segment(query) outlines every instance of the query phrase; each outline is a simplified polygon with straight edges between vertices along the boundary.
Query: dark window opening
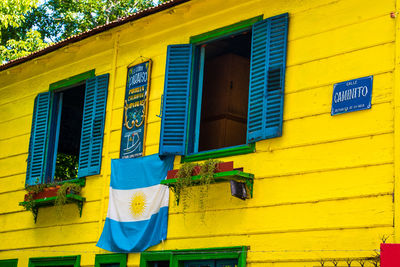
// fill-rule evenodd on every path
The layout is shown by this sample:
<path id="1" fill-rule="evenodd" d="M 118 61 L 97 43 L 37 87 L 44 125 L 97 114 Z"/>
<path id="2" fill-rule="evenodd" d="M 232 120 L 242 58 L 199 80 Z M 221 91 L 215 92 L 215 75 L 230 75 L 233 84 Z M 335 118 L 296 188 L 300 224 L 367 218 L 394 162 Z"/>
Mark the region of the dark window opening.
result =
<path id="1" fill-rule="evenodd" d="M 81 131 L 83 116 L 83 112 L 85 92 L 85 84 L 83 84 L 69 89 L 54 93 L 53 111 L 51 116 L 54 116 L 51 127 L 51 138 L 54 145 L 49 147 L 54 147 L 53 151 L 49 151 L 49 155 L 53 155 L 53 164 L 49 164 L 54 171 L 50 170 L 51 175 L 56 181 L 73 179 L 77 177 L 79 158 Z"/>
<path id="2" fill-rule="evenodd" d="M 247 31 L 226 38 L 213 41 L 203 45 L 197 49 L 200 53 L 199 68 L 200 69 L 198 90 L 202 90 L 200 129 L 198 144 L 198 151 L 195 146 L 195 152 L 203 151 L 239 145 L 246 143 L 247 123 L 249 79 L 250 67 L 251 43 L 251 31 Z M 201 72 L 202 59 L 204 60 L 203 69 L 203 78 L 201 82 Z"/>
<path id="3" fill-rule="evenodd" d="M 147 266 L 150 267 L 168 267 L 170 266 L 169 261 L 151 261 L 150 263 L 149 261 Z"/>
<path id="4" fill-rule="evenodd" d="M 203 260 L 187 261 L 184 263 L 184 267 L 237 267 L 238 265 L 238 263 L 236 259 L 222 259 L 220 260 Z"/>

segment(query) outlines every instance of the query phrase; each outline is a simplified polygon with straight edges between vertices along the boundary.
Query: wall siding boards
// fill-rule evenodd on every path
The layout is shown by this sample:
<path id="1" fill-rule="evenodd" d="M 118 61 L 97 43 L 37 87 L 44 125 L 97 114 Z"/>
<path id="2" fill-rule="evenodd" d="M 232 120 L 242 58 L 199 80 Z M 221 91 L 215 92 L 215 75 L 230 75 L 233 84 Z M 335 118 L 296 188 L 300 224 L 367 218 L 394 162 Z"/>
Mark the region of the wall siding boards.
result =
<path id="1" fill-rule="evenodd" d="M 396 164 L 395 159 L 395 111 L 394 94 L 396 85 L 395 74 L 399 65 L 395 66 L 396 28 L 399 18 L 394 19 L 389 16 L 396 9 L 395 0 L 382 0 L 371 5 L 359 0 L 307 0 L 303 1 L 271 0 L 192 0 L 174 7 L 109 30 L 11 68 L 0 73 L 0 204 L 0 241 L 0 259 L 18 258 L 18 266 L 27 266 L 30 257 L 44 257 L 82 255 L 81 266 L 94 266 L 95 254 L 108 253 L 96 247 L 107 212 L 110 177 L 110 161 L 119 155 L 127 70 L 127 66 L 141 57 L 151 58 L 152 62 L 145 148 L 146 155 L 158 153 L 161 121 L 158 117 L 163 92 L 167 46 L 173 44 L 188 44 L 191 37 L 261 15 L 265 18 L 289 12 L 289 26 L 282 137 L 257 142 L 255 153 L 225 157 L 220 161 L 234 161 L 235 166 L 255 175 L 254 198 L 244 201 L 231 197 L 228 183 L 209 185 L 201 206 L 199 202 L 201 191 L 199 187 L 192 188 L 187 209 L 176 205 L 171 192 L 168 237 L 164 243 L 154 246 L 150 250 L 191 249 L 213 247 L 248 246 L 247 266 L 254 267 L 265 266 L 308 267 L 319 266 L 320 259 L 339 259 L 370 257 L 378 247 L 383 236 L 389 236 L 388 242 L 395 240 L 393 200 Z M 62 218 L 55 216 L 55 207 L 40 208 L 36 225 L 31 214 L 18 205 L 25 195 L 24 187 L 34 98 L 40 93 L 48 91 L 50 84 L 94 69 L 97 76 L 110 72 L 101 171 L 99 175 L 88 176 L 82 194 L 87 199 L 80 218 L 75 205 L 68 205 Z M 330 116 L 333 86 L 337 82 L 373 75 L 372 109 L 335 116 Z M 128 257 L 128 266 L 139 266 L 140 253 L 130 253 Z M 179 168 L 180 157 L 176 157 L 175 167 Z"/>

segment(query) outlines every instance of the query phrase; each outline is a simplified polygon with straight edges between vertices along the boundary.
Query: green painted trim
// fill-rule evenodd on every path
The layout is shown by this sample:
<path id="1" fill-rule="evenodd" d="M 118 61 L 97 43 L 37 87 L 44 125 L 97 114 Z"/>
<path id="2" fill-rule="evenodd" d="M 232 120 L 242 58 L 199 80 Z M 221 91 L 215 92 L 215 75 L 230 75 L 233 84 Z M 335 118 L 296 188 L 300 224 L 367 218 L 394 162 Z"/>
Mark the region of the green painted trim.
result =
<path id="1" fill-rule="evenodd" d="M 149 262 L 154 261 L 168 261 L 171 263 L 173 256 L 171 252 L 172 251 L 154 251 L 150 252 L 142 252 L 140 256 L 140 267 L 149 267 Z"/>
<path id="2" fill-rule="evenodd" d="M 115 253 L 117 254 L 96 254 L 95 259 L 95 267 L 100 267 L 100 264 L 119 263 L 120 265 L 120 267 L 126 267 L 127 265 L 127 254 L 119 253 Z"/>
<path id="3" fill-rule="evenodd" d="M 238 170 L 232 170 L 234 171 L 230 171 L 215 173 L 213 177 L 214 177 L 214 182 L 217 183 L 222 182 L 226 182 L 232 180 L 236 180 L 234 181 L 245 183 L 249 193 L 249 197 L 251 198 L 253 197 L 254 181 L 254 174 L 248 173 L 243 172 Z M 177 179 L 165 179 L 167 180 L 162 180 L 160 183 L 168 186 L 174 188 L 175 185 L 177 181 Z M 201 178 L 203 178 L 199 175 L 195 175 L 197 176 L 192 176 L 191 180 L 194 182 L 200 182 Z"/>
<path id="4" fill-rule="evenodd" d="M 79 267 L 80 265 L 81 255 L 76 255 L 78 256 L 73 256 L 53 257 L 46 257 L 30 258 L 28 267 L 51 266 L 59 266 L 72 265 L 75 267 Z"/>
<path id="5" fill-rule="evenodd" d="M 148 263 L 152 261 L 169 260 L 170 262 L 170 267 L 177 267 L 181 266 L 182 261 L 195 260 L 220 259 L 238 259 L 238 267 L 246 267 L 246 260 L 248 247 L 244 246 L 238 246 L 234 247 L 209 248 L 201 249 L 191 249 L 177 250 L 161 251 L 157 251 L 141 252 L 140 267 L 149 267 Z"/>
<path id="6" fill-rule="evenodd" d="M 69 180 L 65 180 L 57 182 L 51 183 L 52 184 L 61 185 L 65 183 L 73 183 L 78 184 L 82 187 L 84 187 L 86 183 L 86 178 L 84 177 L 80 177 L 82 178 L 77 178 Z M 28 188 L 29 186 L 29 185 L 27 186 L 26 184 L 25 188 Z"/>
<path id="7" fill-rule="evenodd" d="M 61 88 L 70 86 L 75 84 L 86 80 L 90 78 L 95 77 L 95 69 L 88 71 L 71 77 L 64 79 L 54 83 L 50 84 L 49 91 L 53 91 Z"/>
<path id="8" fill-rule="evenodd" d="M 262 20 L 263 16 L 261 15 L 256 17 L 246 20 L 224 27 L 214 30 L 198 35 L 190 37 L 190 43 L 192 44 L 196 44 L 207 41 L 211 41 L 225 36 L 230 35 L 236 32 L 241 31 L 247 28 L 249 28 L 255 23 Z"/>
<path id="9" fill-rule="evenodd" d="M 202 152 L 190 155 L 184 156 L 181 157 L 181 163 L 188 162 L 198 161 L 203 160 L 215 158 L 219 158 L 237 155 L 244 154 L 252 153 L 256 151 L 255 143 L 250 143 L 252 144 L 249 144 L 237 146 L 225 148 Z"/>
<path id="10" fill-rule="evenodd" d="M 0 267 L 17 267 L 18 261 L 18 259 L 10 259 L 6 260 L 0 260 Z"/>
<path id="11" fill-rule="evenodd" d="M 242 266 L 245 267 L 246 265 L 247 253 L 248 247 L 242 247 L 242 252 L 239 257 L 238 262 L 238 266 Z"/>
<path id="12" fill-rule="evenodd" d="M 45 198 L 41 199 L 33 200 L 33 204 L 31 210 L 33 214 L 34 218 L 34 222 L 36 223 L 38 214 L 38 211 L 40 207 L 54 206 L 57 197 L 56 196 L 54 197 Z M 67 194 L 66 196 L 67 200 L 66 202 L 67 204 L 71 203 L 75 203 L 77 205 L 80 217 L 82 216 L 83 203 L 86 201 L 86 198 L 73 194 Z M 26 206 L 30 203 L 26 201 L 19 203 L 19 206 L 23 206 L 27 210 Z"/>
<path id="13" fill-rule="evenodd" d="M 235 178 L 236 177 L 238 177 L 238 179 L 244 178 L 245 179 L 253 179 L 254 175 L 250 173 L 246 173 L 238 170 L 234 170 L 230 171 L 215 173 L 214 176 L 214 180 L 215 178 L 217 183 L 220 180 L 231 180 Z M 176 178 L 172 179 L 169 179 L 163 180 L 159 183 L 167 185 L 173 184 L 177 182 Z M 201 180 L 201 176 L 199 175 L 195 175 L 197 176 L 192 176 L 192 181 L 197 181 Z"/>
<path id="14" fill-rule="evenodd" d="M 56 184 L 61 185 L 67 183 L 73 183 L 78 184 L 82 187 L 84 187 L 86 183 L 86 178 L 84 177 L 80 177 L 82 178 L 77 178 L 69 180 L 65 180 L 58 182 L 56 182 Z"/>
<path id="15" fill-rule="evenodd" d="M 55 201 L 57 197 L 55 196 L 56 197 L 51 197 L 40 199 L 33 200 L 35 206 L 37 207 L 50 206 L 54 205 Z M 67 203 L 78 202 L 85 202 L 86 198 L 82 197 L 78 195 L 72 194 L 68 194 L 66 195 L 67 199 Z M 28 202 L 23 201 L 25 202 L 20 202 L 19 205 L 22 206 L 26 205 Z"/>

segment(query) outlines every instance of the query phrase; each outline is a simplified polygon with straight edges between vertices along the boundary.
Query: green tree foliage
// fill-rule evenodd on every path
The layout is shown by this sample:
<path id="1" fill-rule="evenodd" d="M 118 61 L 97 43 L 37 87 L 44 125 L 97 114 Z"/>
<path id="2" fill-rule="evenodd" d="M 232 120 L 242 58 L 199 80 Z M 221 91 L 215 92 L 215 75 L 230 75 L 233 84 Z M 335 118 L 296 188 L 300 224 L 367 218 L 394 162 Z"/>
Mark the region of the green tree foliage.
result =
<path id="1" fill-rule="evenodd" d="M 2 0 L 0 3 L 0 28 L 7 28 L 10 26 L 14 27 L 18 27 L 24 21 L 25 15 L 35 7 L 37 3 L 37 0 Z"/>
<path id="2" fill-rule="evenodd" d="M 33 30 L 29 30 L 26 34 L 24 40 L 19 40 L 11 39 L 6 41 L 5 45 L 0 45 L 0 61 L 6 61 L 13 60 L 27 55 L 33 52 L 46 47 L 47 45 L 41 38 L 41 34 L 37 31 Z"/>
<path id="3" fill-rule="evenodd" d="M 167 0 L 43 0 L 36 6 L 38 0 L 0 0 L 0 61 L 8 61 L 28 54 L 44 47 L 49 43 L 56 42 L 128 15 L 140 10 L 165 2 Z"/>
<path id="4" fill-rule="evenodd" d="M 11 60 L 24 56 L 34 51 L 42 48 L 46 46 L 42 40 L 40 33 L 30 28 L 25 29 L 22 33 L 21 38 L 17 38 L 16 29 L 22 28 L 26 20 L 26 16 L 36 7 L 38 0 L 1 0 L 0 3 L 0 62 Z"/>

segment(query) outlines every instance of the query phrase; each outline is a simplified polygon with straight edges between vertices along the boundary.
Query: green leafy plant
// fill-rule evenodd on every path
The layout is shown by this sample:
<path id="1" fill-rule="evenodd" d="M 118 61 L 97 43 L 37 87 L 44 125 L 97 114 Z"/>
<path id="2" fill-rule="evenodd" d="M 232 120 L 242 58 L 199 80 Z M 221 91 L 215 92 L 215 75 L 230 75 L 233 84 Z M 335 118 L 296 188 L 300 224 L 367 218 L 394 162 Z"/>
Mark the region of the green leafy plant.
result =
<path id="1" fill-rule="evenodd" d="M 214 174 L 217 170 L 217 168 L 219 161 L 213 159 L 209 159 L 205 161 L 201 164 L 200 177 L 201 175 L 199 193 L 200 194 L 198 204 L 199 204 L 199 208 L 201 211 L 205 211 L 206 209 L 205 201 L 208 197 L 209 187 L 210 184 L 215 182 L 214 175 Z M 200 213 L 201 217 L 201 221 L 203 221 L 204 223 L 205 212 Z"/>
<path id="2" fill-rule="evenodd" d="M 200 184 L 205 185 L 209 185 L 209 184 L 214 182 L 214 174 L 217 170 L 217 165 L 219 162 L 219 161 L 212 159 L 208 159 L 199 166 L 201 166 L 200 173 L 201 179 Z"/>
<path id="3" fill-rule="evenodd" d="M 80 185 L 75 183 L 67 183 L 69 182 L 62 184 L 58 191 L 57 192 L 57 196 L 55 202 L 56 210 L 58 215 L 62 215 L 63 207 L 67 202 L 67 195 L 69 194 L 73 194 L 80 195 L 82 189 Z"/>
<path id="4" fill-rule="evenodd" d="M 181 167 L 179 168 L 176 179 L 176 183 L 173 188 L 175 195 L 175 200 L 177 204 L 178 206 L 181 198 L 181 195 L 184 189 L 192 185 L 192 181 L 191 179 L 193 170 L 197 165 L 193 163 L 187 162 L 188 163 L 183 163 Z"/>
<path id="5" fill-rule="evenodd" d="M 32 193 L 28 193 L 25 198 L 23 206 L 24 206 L 25 210 L 29 211 L 33 211 L 34 206 L 34 202 L 33 195 Z"/>
<path id="6" fill-rule="evenodd" d="M 64 182 L 64 184 L 61 183 L 63 182 L 41 183 L 38 177 L 33 185 L 25 185 L 27 193 L 25 196 L 24 201 L 20 203 L 27 211 L 31 211 L 36 219 L 37 212 L 37 208 L 35 208 L 35 202 L 38 197 L 37 195 L 42 192 L 47 190 L 48 187 L 52 192 L 57 191 L 56 199 L 54 204 L 56 207 L 57 214 L 62 215 L 62 209 L 63 205 L 67 203 L 67 194 L 73 193 L 79 196 L 81 191 L 81 186 L 79 183 L 71 182 Z M 46 195 L 49 193 L 45 193 L 45 197 Z M 43 197 L 43 195 L 39 196 L 39 197 Z"/>
<path id="7" fill-rule="evenodd" d="M 210 158 L 201 164 L 196 164 L 188 162 L 182 164 L 178 171 L 175 183 L 173 189 L 175 196 L 175 200 L 178 206 L 179 205 L 181 198 L 184 206 L 184 211 L 187 206 L 187 200 L 191 196 L 189 191 L 185 190 L 186 188 L 194 185 L 198 185 L 202 186 L 200 190 L 200 194 L 201 198 L 200 202 L 200 208 L 204 207 L 204 203 L 203 199 L 207 197 L 208 185 L 214 182 L 214 174 L 217 169 L 217 164 L 220 162 Z M 201 176 L 200 180 L 194 181 L 192 179 L 193 170 L 198 166 L 200 169 L 199 175 Z"/>
<path id="8" fill-rule="evenodd" d="M 77 176 L 79 161 L 77 156 L 63 153 L 58 153 L 57 156 L 56 160 L 55 179 L 56 181 L 69 180 L 77 178 Z"/>
<path id="9" fill-rule="evenodd" d="M 25 210 L 34 212 L 33 211 L 34 207 L 35 207 L 34 200 L 34 194 L 36 194 L 43 191 L 43 190 L 46 186 L 45 184 L 41 184 L 39 178 L 36 178 L 35 183 L 34 185 L 25 185 L 27 193 L 24 200 L 24 205 Z"/>

